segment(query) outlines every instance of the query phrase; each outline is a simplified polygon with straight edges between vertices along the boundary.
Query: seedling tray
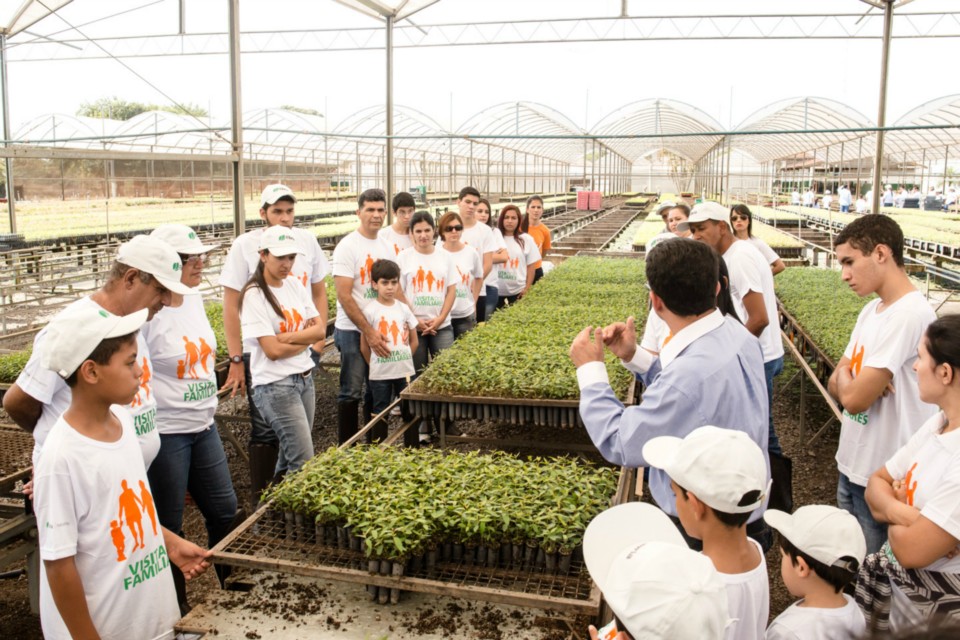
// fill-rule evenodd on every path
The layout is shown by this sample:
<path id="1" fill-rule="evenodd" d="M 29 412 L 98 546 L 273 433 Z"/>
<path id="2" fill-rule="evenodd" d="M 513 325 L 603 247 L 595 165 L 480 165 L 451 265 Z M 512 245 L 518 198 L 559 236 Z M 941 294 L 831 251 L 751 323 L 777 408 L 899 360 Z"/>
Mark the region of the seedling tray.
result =
<path id="1" fill-rule="evenodd" d="M 10 497 L 18 481 L 28 481 L 32 470 L 32 453 L 34 446 L 34 440 L 32 436 L 19 428 L 11 427 L 0 427 L 0 497 Z M 15 495 L 22 497 L 19 493 Z"/>
<path id="2" fill-rule="evenodd" d="M 458 561 L 439 559 L 430 571 L 425 565 L 412 569 L 409 562 L 402 576 L 371 573 L 367 557 L 360 551 L 323 543 L 310 529 L 312 522 L 305 525 L 286 522 L 271 510 L 272 503 L 267 503 L 213 549 L 213 561 L 222 564 L 395 589 L 458 597 L 466 599 L 540 608 L 594 616 L 599 613 L 601 593 L 592 581 L 582 560 L 573 559 L 569 572 L 561 575 L 536 567 L 522 569 L 485 566 Z M 623 468 L 611 504 L 615 505 L 630 499 L 635 483 L 635 470 Z"/>

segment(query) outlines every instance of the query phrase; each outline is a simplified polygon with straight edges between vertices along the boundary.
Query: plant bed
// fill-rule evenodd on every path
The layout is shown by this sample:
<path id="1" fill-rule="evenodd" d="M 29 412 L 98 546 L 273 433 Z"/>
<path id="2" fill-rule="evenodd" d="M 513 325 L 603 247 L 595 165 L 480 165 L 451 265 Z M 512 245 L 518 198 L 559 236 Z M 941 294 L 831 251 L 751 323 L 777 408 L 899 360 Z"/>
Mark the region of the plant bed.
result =
<path id="1" fill-rule="evenodd" d="M 596 614 L 600 595 L 593 585 L 577 550 L 587 523 L 597 513 L 626 499 L 634 480 L 634 472 L 590 465 L 567 458 L 521 460 L 503 453 L 467 454 L 425 449 L 356 446 L 347 450 L 328 449 L 271 491 L 270 502 L 213 549 L 217 562 L 366 584 L 381 602 L 396 601 L 401 589 L 528 606 L 571 609 Z"/>

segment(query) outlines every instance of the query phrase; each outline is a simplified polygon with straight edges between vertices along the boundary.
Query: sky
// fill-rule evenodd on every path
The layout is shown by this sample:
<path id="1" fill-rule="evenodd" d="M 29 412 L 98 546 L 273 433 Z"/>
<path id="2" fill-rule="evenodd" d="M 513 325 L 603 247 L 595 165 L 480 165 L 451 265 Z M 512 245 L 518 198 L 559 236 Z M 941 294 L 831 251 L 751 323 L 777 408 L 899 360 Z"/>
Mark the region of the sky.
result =
<path id="1" fill-rule="evenodd" d="M 395 54 L 395 102 L 422 111 L 450 130 L 484 108 L 504 102 L 529 101 L 547 104 L 586 130 L 611 112 L 633 101 L 667 97 L 694 105 L 728 127 L 736 127 L 757 110 L 773 102 L 797 96 L 823 96 L 846 104 L 876 121 L 881 49 L 880 40 L 699 41 L 666 41 L 476 46 L 397 50 Z M 229 119 L 229 63 L 226 55 L 124 59 L 145 81 L 114 60 L 19 61 L 16 47 L 10 52 L 9 88 L 12 128 L 44 113 L 75 113 L 82 103 L 110 95 L 149 103 L 190 102 L 209 109 L 215 122 Z M 383 50 L 274 54 L 245 54 L 242 59 L 242 104 L 244 111 L 290 104 L 325 112 L 331 129 L 358 109 L 385 103 L 385 58 Z M 75 0 L 69 5 L 29 29 L 58 38 L 78 36 L 66 26 L 90 23 L 80 29 L 87 37 L 176 33 L 178 21 L 176 0 Z M 924 102 L 957 92 L 949 69 L 960 53 L 960 38 L 895 40 L 892 47 L 888 99 L 888 124 Z M 618 16 L 620 0 L 443 0 L 412 17 L 418 25 L 513 19 Z M 330 0 L 241 0 L 241 29 L 263 31 L 299 28 L 370 27 L 378 22 Z M 869 6 L 857 0 L 630 0 L 627 7 L 632 15 L 720 13 L 866 12 Z M 186 26 L 189 33 L 226 31 L 226 0 L 186 0 Z M 903 8 L 904 12 L 960 10 L 957 0 L 918 0 Z M 106 20 L 96 20 L 133 7 L 143 7 Z M 960 20 L 953 16 L 953 31 L 960 34 Z M 21 34 L 12 43 L 32 38 Z M 0 0 L 2 11 L 11 0 Z"/>

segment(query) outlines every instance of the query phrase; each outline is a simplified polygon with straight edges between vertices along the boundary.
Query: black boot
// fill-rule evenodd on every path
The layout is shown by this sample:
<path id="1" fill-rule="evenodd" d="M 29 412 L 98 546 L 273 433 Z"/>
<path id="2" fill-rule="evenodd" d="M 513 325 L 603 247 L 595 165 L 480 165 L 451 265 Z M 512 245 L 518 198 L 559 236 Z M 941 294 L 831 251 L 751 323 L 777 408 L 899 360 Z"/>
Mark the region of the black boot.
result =
<path id="1" fill-rule="evenodd" d="M 277 462 L 278 450 L 277 445 L 262 443 L 251 443 L 248 448 L 250 463 L 251 511 L 256 511 L 259 506 L 262 492 L 269 484 L 273 478 Z"/>
<path id="2" fill-rule="evenodd" d="M 360 402 L 355 400 L 351 400 L 346 402 L 338 403 L 338 444 L 342 444 L 358 433 L 358 411 Z"/>

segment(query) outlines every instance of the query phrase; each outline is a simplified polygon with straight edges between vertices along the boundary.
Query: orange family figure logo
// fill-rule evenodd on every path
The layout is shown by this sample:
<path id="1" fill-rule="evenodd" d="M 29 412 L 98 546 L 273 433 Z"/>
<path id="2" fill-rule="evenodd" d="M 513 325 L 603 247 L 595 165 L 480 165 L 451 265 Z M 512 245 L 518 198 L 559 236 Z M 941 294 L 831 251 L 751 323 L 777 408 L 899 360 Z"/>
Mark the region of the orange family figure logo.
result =
<path id="1" fill-rule="evenodd" d="M 394 346 L 398 346 L 401 333 L 403 333 L 397 324 L 396 320 L 393 320 L 388 324 L 384 316 L 381 316 L 377 329 L 380 334 L 385 338 L 392 337 L 393 343 Z M 406 345 L 406 337 L 404 337 L 404 342 Z"/>
<path id="2" fill-rule="evenodd" d="M 850 361 L 850 370 L 854 377 L 858 376 L 861 372 L 864 355 L 864 347 L 860 345 L 858 351 L 858 343 L 855 342 L 853 350 L 853 355 Z"/>
<path id="3" fill-rule="evenodd" d="M 308 285 L 308 274 L 305 272 L 298 276 L 292 273 L 288 274 L 287 278 L 293 278 L 299 282 L 299 283 L 305 287 L 309 286 Z"/>
<path id="4" fill-rule="evenodd" d="M 364 265 L 360 267 L 359 272 L 361 286 L 369 283 L 372 287 L 372 268 L 374 261 L 370 254 L 368 252 Z"/>
<path id="5" fill-rule="evenodd" d="M 197 363 L 201 365 L 205 376 L 209 374 L 209 368 L 207 362 L 212 354 L 212 348 L 203 338 L 199 338 L 199 346 L 190 340 L 187 336 L 183 336 L 185 351 L 185 356 L 183 360 L 178 360 L 177 373 L 178 379 L 183 379 L 186 375 L 193 379 L 199 379 L 200 377 L 196 370 Z"/>
<path id="6" fill-rule="evenodd" d="M 281 310 L 284 316 L 284 321 L 281 321 L 279 327 L 280 333 L 284 333 L 297 331 L 302 328 L 303 318 L 299 311 L 295 308 L 291 310 L 286 308 L 281 305 Z"/>
<path id="7" fill-rule="evenodd" d="M 152 377 L 152 373 L 149 364 L 148 358 L 144 356 L 142 362 L 142 371 L 140 383 L 140 387 L 130 406 L 133 407 L 138 407 L 143 405 L 144 399 L 149 400 L 150 396 L 150 386 L 149 382 Z M 140 396 L 142 392 L 145 396 Z"/>
<path id="8" fill-rule="evenodd" d="M 149 518 L 154 537 L 158 536 L 158 523 L 153 499 L 143 480 L 139 481 L 140 493 L 139 497 L 128 485 L 127 480 L 121 480 L 122 490 L 118 500 L 119 506 L 117 520 L 111 520 L 111 538 L 117 552 L 117 561 L 122 562 L 127 559 L 126 552 L 127 541 L 123 531 L 124 524 L 133 540 L 133 547 L 128 551 L 132 552 L 145 548 L 144 533 L 142 522 L 144 511 Z"/>
<path id="9" fill-rule="evenodd" d="M 423 265 L 420 265 L 413 280 L 414 290 L 416 294 L 424 291 L 424 284 L 426 284 L 426 292 L 433 291 L 434 282 L 438 292 L 443 290 L 444 279 L 435 277 L 431 270 L 424 271 Z"/>

